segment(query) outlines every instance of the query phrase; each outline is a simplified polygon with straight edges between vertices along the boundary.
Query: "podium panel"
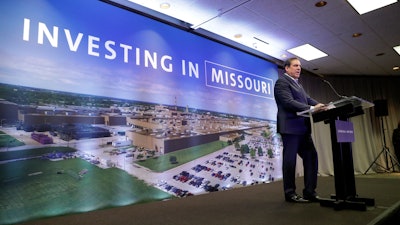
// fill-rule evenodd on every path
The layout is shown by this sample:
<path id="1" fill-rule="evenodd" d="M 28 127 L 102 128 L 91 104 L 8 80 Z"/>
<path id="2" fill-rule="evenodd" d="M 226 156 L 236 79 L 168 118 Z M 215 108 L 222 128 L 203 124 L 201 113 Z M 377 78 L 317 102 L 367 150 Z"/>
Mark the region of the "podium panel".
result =
<path id="1" fill-rule="evenodd" d="M 298 115 L 311 116 L 314 123 L 322 121 L 329 124 L 332 146 L 332 152 L 334 168 L 335 189 L 336 193 L 332 195 L 330 199 L 321 199 L 320 204 L 322 206 L 332 207 L 336 210 L 345 209 L 353 209 L 365 211 L 367 206 L 371 206 L 375 205 L 374 199 L 368 198 L 359 198 L 356 192 L 353 161 L 351 141 L 341 141 L 337 134 L 338 124 L 343 124 L 337 121 L 348 122 L 349 118 L 363 114 L 365 109 L 375 106 L 374 104 L 354 96 L 352 96 L 330 103 L 325 111 L 314 112 L 309 110 L 298 113 Z"/>

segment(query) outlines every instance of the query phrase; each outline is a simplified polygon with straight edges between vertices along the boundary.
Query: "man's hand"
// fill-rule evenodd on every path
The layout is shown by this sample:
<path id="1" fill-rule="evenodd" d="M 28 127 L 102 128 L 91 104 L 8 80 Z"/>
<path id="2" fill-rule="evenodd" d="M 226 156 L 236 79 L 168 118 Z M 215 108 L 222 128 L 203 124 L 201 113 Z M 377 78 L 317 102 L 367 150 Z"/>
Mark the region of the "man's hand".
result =
<path id="1" fill-rule="evenodd" d="M 315 105 L 314 108 L 314 112 L 318 112 L 327 110 L 327 108 L 325 104 L 319 103 Z"/>

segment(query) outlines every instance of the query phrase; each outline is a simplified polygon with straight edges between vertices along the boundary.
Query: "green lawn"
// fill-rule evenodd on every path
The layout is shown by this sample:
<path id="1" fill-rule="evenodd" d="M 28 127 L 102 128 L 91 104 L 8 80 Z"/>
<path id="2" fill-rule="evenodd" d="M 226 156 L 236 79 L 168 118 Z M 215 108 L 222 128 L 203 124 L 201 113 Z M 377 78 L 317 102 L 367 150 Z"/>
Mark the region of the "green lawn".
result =
<path id="1" fill-rule="evenodd" d="M 165 199 L 174 198 L 174 196 L 148 185 L 142 181 L 117 168 L 102 169 L 84 160 L 78 158 L 53 162 L 37 158 L 33 159 L 0 164 L 0 224 L 12 224 L 34 219 L 65 214 L 85 212 L 106 208 L 161 200 Z M 138 162 L 141 165 L 157 172 L 165 171 L 221 149 L 227 145 L 225 142 L 218 141 L 201 145 Z M 5 152 L 0 152 L 0 161 L 39 156 L 51 152 L 72 152 L 76 149 L 64 147 L 44 147 L 42 148 Z M 170 156 L 174 156 L 178 159 L 176 164 L 170 163 Z M 78 172 L 87 171 L 81 178 Z"/>
<path id="2" fill-rule="evenodd" d="M 185 149 L 166 154 L 156 158 L 152 158 L 136 163 L 150 169 L 151 170 L 157 172 L 162 172 L 173 168 L 186 163 L 203 156 L 207 155 L 223 148 L 227 146 L 227 142 L 218 141 L 208 143 L 206 144 L 200 145 Z M 170 161 L 170 156 L 176 156 L 177 160 L 177 164 L 172 164 Z"/>
<path id="3" fill-rule="evenodd" d="M 82 159 L 78 158 L 54 162 L 38 159 L 24 160 L 0 165 L 0 224 L 10 224 L 40 218 L 65 214 L 91 211 L 106 208 L 161 200 L 164 199 L 173 198 L 173 196 L 167 193 L 150 186 L 126 173 L 126 172 L 116 168 L 106 169 L 102 169 L 95 166 Z M 80 178 L 78 173 L 87 169 L 87 172 Z"/>
<path id="4" fill-rule="evenodd" d="M 5 133 L 1 131 L 0 132 L 0 147 L 13 147 L 20 146 L 24 145 L 24 143 Z"/>
<path id="5" fill-rule="evenodd" d="M 76 150 L 72 148 L 68 147 L 39 147 L 41 148 L 36 148 L 23 150 L 13 151 L 0 152 L 0 161 L 4 161 L 17 159 L 26 158 L 38 157 L 43 155 L 47 153 L 58 152 L 58 153 L 75 152 Z"/>

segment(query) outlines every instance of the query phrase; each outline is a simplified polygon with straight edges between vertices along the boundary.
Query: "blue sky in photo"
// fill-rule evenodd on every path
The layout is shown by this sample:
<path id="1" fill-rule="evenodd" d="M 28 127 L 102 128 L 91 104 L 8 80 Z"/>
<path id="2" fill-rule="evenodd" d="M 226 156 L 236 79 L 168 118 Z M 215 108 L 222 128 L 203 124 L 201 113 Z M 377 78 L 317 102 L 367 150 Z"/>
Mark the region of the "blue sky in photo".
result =
<path id="1" fill-rule="evenodd" d="M 276 106 L 273 97 L 273 84 L 278 77 L 277 66 L 273 63 L 193 34 L 96 0 L 70 0 L 66 1 L 44 0 L 27 1 L 19 0 L 6 0 L 0 2 L 0 83 L 4 83 L 38 88 L 150 102 L 160 104 L 177 105 L 272 120 L 276 119 Z M 238 84 L 237 75 L 261 81 L 268 81 L 271 85 L 270 96 L 236 92 L 233 86 Z M 206 67 L 215 64 L 235 74 L 230 83 L 212 87 L 206 85 Z M 190 65 L 196 69 L 197 74 L 189 74 Z"/>

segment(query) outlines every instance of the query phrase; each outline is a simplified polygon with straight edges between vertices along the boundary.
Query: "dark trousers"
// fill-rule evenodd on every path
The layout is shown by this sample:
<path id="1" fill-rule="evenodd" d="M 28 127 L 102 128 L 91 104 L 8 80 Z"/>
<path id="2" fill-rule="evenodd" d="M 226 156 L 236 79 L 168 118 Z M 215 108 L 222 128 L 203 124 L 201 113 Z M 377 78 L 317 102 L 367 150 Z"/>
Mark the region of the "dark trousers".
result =
<path id="1" fill-rule="evenodd" d="M 283 179 L 284 189 L 285 195 L 289 195 L 295 193 L 296 191 L 295 177 L 296 169 L 297 154 L 301 157 L 303 161 L 304 175 L 304 186 L 303 195 L 314 195 L 317 184 L 318 162 L 318 158 L 316 150 L 310 134 L 301 135 L 287 134 L 281 134 L 283 145 Z"/>

